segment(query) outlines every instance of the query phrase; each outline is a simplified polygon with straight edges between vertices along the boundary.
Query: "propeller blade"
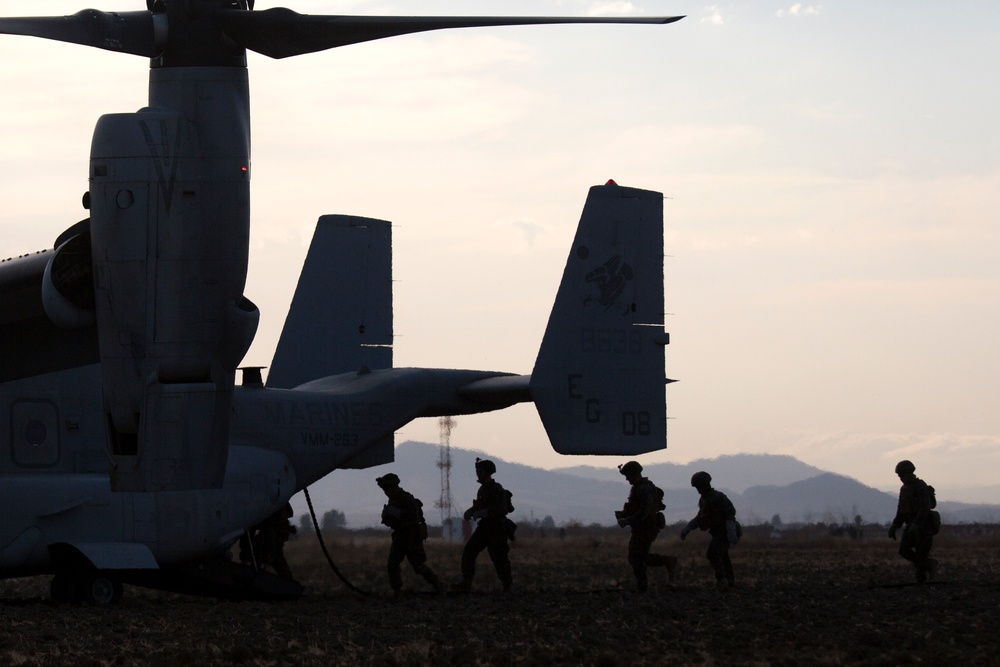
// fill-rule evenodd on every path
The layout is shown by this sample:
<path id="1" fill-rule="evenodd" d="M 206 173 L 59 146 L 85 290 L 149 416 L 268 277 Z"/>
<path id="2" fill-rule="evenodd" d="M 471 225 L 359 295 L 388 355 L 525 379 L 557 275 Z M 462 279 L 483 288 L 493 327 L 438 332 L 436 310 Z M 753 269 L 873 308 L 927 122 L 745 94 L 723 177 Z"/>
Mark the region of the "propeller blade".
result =
<path id="1" fill-rule="evenodd" d="M 665 24 L 680 20 L 683 16 L 650 18 L 628 17 L 599 18 L 595 17 L 435 17 L 345 16 L 301 15 L 285 7 L 252 12 L 224 10 L 217 15 L 221 27 L 228 37 L 248 49 L 273 58 L 281 58 L 315 52 L 337 47 L 412 33 L 451 28 L 556 24 Z"/>
<path id="2" fill-rule="evenodd" d="M 155 57 L 158 53 L 155 36 L 153 15 L 149 11 L 117 12 L 106 13 L 88 8 L 70 16 L 56 17 L 18 17 L 0 18 L 0 34 L 32 36 L 148 57 Z"/>

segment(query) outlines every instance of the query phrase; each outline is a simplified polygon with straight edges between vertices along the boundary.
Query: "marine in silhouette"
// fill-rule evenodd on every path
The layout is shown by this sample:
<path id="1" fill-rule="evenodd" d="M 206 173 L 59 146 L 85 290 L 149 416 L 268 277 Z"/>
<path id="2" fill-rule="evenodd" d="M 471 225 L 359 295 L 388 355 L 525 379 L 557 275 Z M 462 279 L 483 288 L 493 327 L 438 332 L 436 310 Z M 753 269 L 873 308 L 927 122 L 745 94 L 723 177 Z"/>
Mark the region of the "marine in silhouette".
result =
<path id="1" fill-rule="evenodd" d="M 929 557 L 933 542 L 933 537 L 939 525 L 933 509 L 936 504 L 932 488 L 915 475 L 915 465 L 906 459 L 896 465 L 895 472 L 903 483 L 900 489 L 896 514 L 889 528 L 888 536 L 895 541 L 898 530 L 902 527 L 903 533 L 899 547 L 899 555 L 914 564 L 916 571 L 916 581 L 922 583 L 933 577 L 937 568 L 937 561 Z"/>
<path id="2" fill-rule="evenodd" d="M 515 525 L 506 517 L 513 509 L 511 494 L 492 478 L 496 471 L 495 462 L 477 458 L 475 468 L 480 487 L 472 506 L 464 514 L 465 521 L 478 520 L 478 525 L 465 544 L 461 560 L 462 580 L 453 586 L 454 590 L 464 592 L 470 591 L 474 579 L 476 559 L 483 550 L 487 550 L 505 592 L 511 591 L 512 582 L 511 564 L 509 557 L 509 540 L 513 540 Z"/>
<path id="3" fill-rule="evenodd" d="M 725 494 L 712 488 L 710 474 L 701 470 L 691 477 L 691 484 L 700 494 L 697 516 L 689 522 L 679 535 L 683 541 L 691 531 L 698 529 L 709 532 L 711 539 L 706 555 L 713 568 L 716 579 L 716 585 L 719 590 L 730 590 L 734 584 L 734 573 L 729 554 L 729 546 L 737 544 L 741 534 L 741 529 L 735 517 L 736 511 L 732 503 Z"/>
<path id="4" fill-rule="evenodd" d="M 289 522 L 294 513 L 291 504 L 287 504 L 257 526 L 257 538 L 259 542 L 261 555 L 261 565 L 271 566 L 279 576 L 289 580 L 293 580 L 292 573 L 284 554 L 284 545 L 298 529 Z"/>
<path id="5" fill-rule="evenodd" d="M 628 548 L 628 561 L 634 572 L 638 592 L 645 592 L 648 587 L 647 568 L 651 566 L 662 566 L 667 568 L 669 581 L 673 583 L 677 562 L 676 557 L 651 553 L 652 544 L 665 525 L 663 492 L 648 479 L 642 475 L 642 467 L 637 461 L 630 461 L 618 467 L 621 474 L 625 476 L 631 486 L 629 496 L 622 510 L 615 512 L 618 525 L 623 528 L 631 526 L 631 535 Z"/>
<path id="6" fill-rule="evenodd" d="M 408 560 L 416 573 L 423 577 L 438 593 L 442 592 L 442 586 L 437 576 L 426 563 L 427 559 L 423 541 L 427 538 L 427 528 L 422 511 L 422 502 L 400 487 L 399 477 L 392 473 L 376 478 L 376 482 L 386 495 L 387 501 L 382 510 L 381 522 L 392 530 L 392 538 L 387 565 L 388 578 L 395 597 L 399 597 L 402 585 L 401 565 L 404 559 Z"/>

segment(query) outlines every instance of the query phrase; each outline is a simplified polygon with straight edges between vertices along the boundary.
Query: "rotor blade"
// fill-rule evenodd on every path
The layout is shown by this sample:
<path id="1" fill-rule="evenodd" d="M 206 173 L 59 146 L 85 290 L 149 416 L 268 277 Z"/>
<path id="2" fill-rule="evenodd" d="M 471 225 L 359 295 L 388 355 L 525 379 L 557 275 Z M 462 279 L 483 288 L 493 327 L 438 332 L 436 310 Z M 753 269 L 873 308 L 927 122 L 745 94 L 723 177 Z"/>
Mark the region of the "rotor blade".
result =
<path id="1" fill-rule="evenodd" d="M 281 58 L 315 52 L 342 46 L 412 33 L 451 28 L 554 24 L 664 24 L 679 20 L 683 16 L 646 18 L 632 17 L 598 18 L 594 17 L 437 17 L 344 16 L 302 15 L 284 7 L 255 12 L 224 10 L 218 13 L 220 24 L 227 36 L 248 49 L 273 58 Z"/>
<path id="2" fill-rule="evenodd" d="M 38 37 L 153 58 L 157 53 L 153 15 L 147 11 L 109 13 L 88 9 L 69 16 L 57 17 L 20 17 L 0 18 L 0 33 Z"/>

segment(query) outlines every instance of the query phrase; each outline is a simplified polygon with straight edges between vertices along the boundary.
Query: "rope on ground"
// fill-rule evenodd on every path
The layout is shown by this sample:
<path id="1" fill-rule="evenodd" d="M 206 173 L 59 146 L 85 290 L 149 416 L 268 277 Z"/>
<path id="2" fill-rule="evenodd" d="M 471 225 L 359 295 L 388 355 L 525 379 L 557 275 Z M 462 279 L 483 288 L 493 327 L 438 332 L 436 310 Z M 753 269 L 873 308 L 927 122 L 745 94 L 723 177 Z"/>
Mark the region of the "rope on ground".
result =
<path id="1" fill-rule="evenodd" d="M 347 580 L 335 564 L 326 547 L 309 493 L 308 488 L 304 488 L 303 491 L 309 509 L 315 532 L 322 550 L 331 568 L 344 585 L 356 593 L 367 596 L 373 595 L 371 592 L 360 589 Z"/>

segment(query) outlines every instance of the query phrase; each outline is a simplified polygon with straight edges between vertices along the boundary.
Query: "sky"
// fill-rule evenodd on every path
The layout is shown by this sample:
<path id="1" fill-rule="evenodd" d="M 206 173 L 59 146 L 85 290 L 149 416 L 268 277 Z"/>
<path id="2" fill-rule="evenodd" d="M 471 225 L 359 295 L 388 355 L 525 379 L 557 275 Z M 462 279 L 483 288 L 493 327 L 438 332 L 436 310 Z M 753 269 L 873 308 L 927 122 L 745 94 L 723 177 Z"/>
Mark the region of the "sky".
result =
<path id="1" fill-rule="evenodd" d="M 285 60 L 249 55 L 253 122 L 251 255 L 246 295 L 262 309 L 261 328 L 244 364 L 268 365 L 318 216 L 328 213 L 364 215 L 393 221 L 395 365 L 530 372 L 588 188 L 606 181 L 664 192 L 667 356 L 668 448 L 639 458 L 641 462 L 682 462 L 734 453 L 781 453 L 882 489 L 896 488 L 895 462 L 909 457 L 942 498 L 1000 502 L 1000 217 L 1000 71 L 995 36 L 1000 7 L 996 2 L 886 4 L 848 0 L 835 3 L 539 0 L 394 2 L 384 1 L 257 0 L 257 10 L 283 5 L 312 14 L 687 15 L 667 26 L 546 26 L 448 31 L 383 40 Z M 91 131 L 101 113 L 134 111 L 146 104 L 147 66 L 143 59 L 42 40 L 0 35 L 0 252 L 8 257 L 49 247 L 59 233 L 82 217 Z M 451 444 L 542 468 L 622 463 L 621 458 L 565 458 L 552 451 L 532 405 L 524 404 L 498 413 L 458 417 Z M 0 0 L 0 15 L 68 14 L 93 4 L 104 10 L 141 10 L 141 0 Z M 438 423 L 426 418 L 397 431 L 396 440 L 439 441 Z"/>

